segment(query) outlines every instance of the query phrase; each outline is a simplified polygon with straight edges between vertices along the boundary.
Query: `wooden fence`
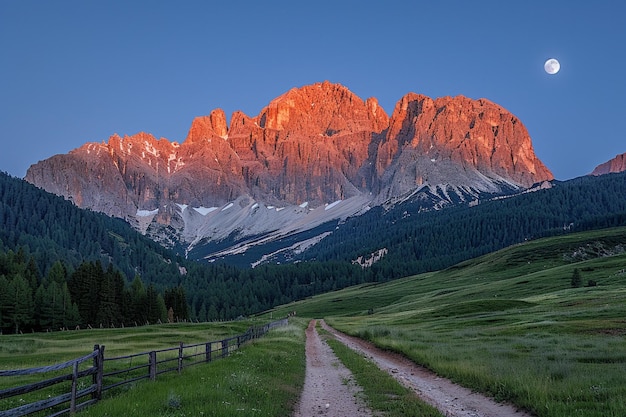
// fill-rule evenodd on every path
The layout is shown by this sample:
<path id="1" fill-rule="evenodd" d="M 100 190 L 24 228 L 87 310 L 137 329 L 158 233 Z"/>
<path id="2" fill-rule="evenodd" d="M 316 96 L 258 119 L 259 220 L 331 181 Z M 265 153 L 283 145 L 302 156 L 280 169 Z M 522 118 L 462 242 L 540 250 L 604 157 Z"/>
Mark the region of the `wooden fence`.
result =
<path id="1" fill-rule="evenodd" d="M 37 413 L 51 417 L 75 412 L 100 400 L 104 391 L 145 379 L 155 380 L 158 374 L 175 371 L 180 373 L 184 367 L 207 362 L 227 356 L 246 342 L 262 336 L 274 327 L 288 325 L 287 318 L 251 328 L 245 333 L 217 341 L 186 345 L 182 343 L 175 347 L 130 355 L 108 358 L 104 356 L 105 346 L 95 345 L 91 354 L 62 363 L 49 366 L 19 370 L 0 370 L 0 377 L 20 377 L 31 378 L 40 374 L 56 374 L 53 377 L 19 386 L 0 390 L 0 400 L 24 396 L 32 398 L 28 403 L 20 398 L 19 403 L 26 403 L 0 411 L 0 417 L 17 417 Z M 53 396 L 49 395 L 43 399 L 35 400 L 34 393 L 46 389 L 50 389 L 66 381 L 71 381 L 69 388 L 57 388 L 63 392 Z"/>

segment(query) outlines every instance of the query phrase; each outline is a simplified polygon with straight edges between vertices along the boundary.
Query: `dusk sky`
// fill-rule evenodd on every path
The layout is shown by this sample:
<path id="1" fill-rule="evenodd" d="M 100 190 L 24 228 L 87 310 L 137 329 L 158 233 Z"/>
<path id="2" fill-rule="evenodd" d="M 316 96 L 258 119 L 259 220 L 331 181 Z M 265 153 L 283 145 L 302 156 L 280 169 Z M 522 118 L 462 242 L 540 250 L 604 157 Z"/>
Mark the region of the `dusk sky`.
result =
<path id="1" fill-rule="evenodd" d="M 208 114 L 215 108 L 223 108 L 228 118 L 236 109 L 255 117 L 271 100 L 291 89 L 326 80 L 343 85 L 362 98 L 375 97 L 390 116 L 401 97 L 410 92 L 436 97 L 463 95 L 474 99 L 487 98 L 515 114 L 528 129 L 536 153 L 560 181 L 590 173 L 598 165 L 626 151 L 626 1 L 500 1 L 340 1 L 88 1 L 0 0 L 0 170 L 22 178 L 30 165 L 55 154 L 66 153 L 88 142 L 106 142 L 111 134 L 130 135 L 143 131 L 182 143 L 194 117 Z M 552 76 L 543 71 L 546 59 L 557 58 L 562 68 Z"/>

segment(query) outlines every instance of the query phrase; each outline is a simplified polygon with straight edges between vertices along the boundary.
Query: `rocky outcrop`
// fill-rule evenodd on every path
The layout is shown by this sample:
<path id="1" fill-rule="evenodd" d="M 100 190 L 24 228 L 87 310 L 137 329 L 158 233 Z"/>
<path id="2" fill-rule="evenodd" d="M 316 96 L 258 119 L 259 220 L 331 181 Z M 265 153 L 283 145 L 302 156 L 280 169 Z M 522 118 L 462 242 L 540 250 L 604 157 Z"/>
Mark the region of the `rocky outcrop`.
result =
<path id="1" fill-rule="evenodd" d="M 506 182 L 527 188 L 538 181 L 553 179 L 552 174 L 536 156 L 527 130 L 515 116 L 501 107 L 485 99 L 473 100 L 462 96 L 433 99 L 422 95 L 411 93 L 403 97 L 396 105 L 387 134 L 379 146 L 375 165 L 381 188 L 390 188 L 389 196 L 409 191 L 424 184 L 437 184 L 448 183 L 493 191 L 494 182 Z"/>
<path id="2" fill-rule="evenodd" d="M 591 175 L 597 176 L 612 173 L 616 173 L 626 171 L 626 153 L 618 155 L 609 161 L 599 165 L 592 171 Z"/>
<path id="3" fill-rule="evenodd" d="M 235 111 L 228 126 L 224 112 L 218 109 L 205 116 L 195 118 L 184 141 L 179 144 L 144 133 L 127 136 L 112 135 L 106 143 L 88 143 L 66 155 L 57 155 L 31 166 L 25 180 L 74 201 L 77 205 L 134 221 L 144 216 L 143 228 L 152 221 L 179 229 L 186 228 L 179 207 L 217 207 L 247 196 L 266 205 L 307 205 L 311 208 L 354 197 L 365 198 L 375 203 L 411 192 L 424 186 L 445 184 L 472 190 L 497 192 L 501 186 L 525 188 L 554 177 L 534 153 L 529 135 L 521 122 L 505 109 L 485 99 L 475 100 L 460 96 L 434 99 L 410 92 L 398 102 L 390 118 L 374 97 L 363 100 L 341 85 L 325 82 L 292 89 L 273 100 L 255 118 Z"/>

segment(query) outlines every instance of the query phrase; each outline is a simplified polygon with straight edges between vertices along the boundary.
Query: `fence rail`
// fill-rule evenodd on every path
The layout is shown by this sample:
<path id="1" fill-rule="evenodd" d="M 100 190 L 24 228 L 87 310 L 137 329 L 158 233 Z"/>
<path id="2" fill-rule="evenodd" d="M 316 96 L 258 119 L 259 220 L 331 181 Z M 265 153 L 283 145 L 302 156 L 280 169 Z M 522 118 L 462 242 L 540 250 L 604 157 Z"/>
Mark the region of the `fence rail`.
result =
<path id="1" fill-rule="evenodd" d="M 32 393 L 55 386 L 67 381 L 71 381 L 69 392 L 35 401 L 12 408 L 0 411 L 0 417 L 17 417 L 45 411 L 49 417 L 73 413 L 100 400 L 104 391 L 145 379 L 154 380 L 159 374 L 176 371 L 180 373 L 186 367 L 226 357 L 233 351 L 238 349 L 246 342 L 262 336 L 274 327 L 288 325 L 286 318 L 260 326 L 251 328 L 245 333 L 221 340 L 187 345 L 181 343 L 175 347 L 110 358 L 104 356 L 105 346 L 95 345 L 92 353 L 69 361 L 49 366 L 17 370 L 0 370 L 0 377 L 25 377 L 41 374 L 62 372 L 62 374 L 40 381 L 0 390 L 0 400 Z M 82 387 L 83 379 L 92 376 L 88 386 Z M 67 368 L 71 368 L 71 372 L 67 373 Z"/>

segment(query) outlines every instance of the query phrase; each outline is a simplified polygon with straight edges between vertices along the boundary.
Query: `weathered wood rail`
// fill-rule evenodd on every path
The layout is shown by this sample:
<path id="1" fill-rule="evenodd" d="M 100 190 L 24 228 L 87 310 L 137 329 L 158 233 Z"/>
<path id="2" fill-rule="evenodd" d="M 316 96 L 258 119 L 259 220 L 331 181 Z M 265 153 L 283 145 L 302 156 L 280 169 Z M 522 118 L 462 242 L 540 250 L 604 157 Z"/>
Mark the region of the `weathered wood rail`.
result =
<path id="1" fill-rule="evenodd" d="M 42 367 L 17 370 L 0 370 L 0 377 L 20 377 L 29 378 L 42 374 L 54 374 L 54 376 L 43 380 L 0 390 L 0 417 L 18 417 L 37 413 L 51 417 L 74 413 L 102 399 L 102 392 L 144 379 L 155 380 L 159 374 L 176 371 L 180 373 L 186 367 L 225 357 L 248 341 L 262 336 L 275 327 L 287 325 L 289 320 L 285 318 L 261 326 L 249 328 L 245 333 L 221 340 L 187 345 L 181 343 L 175 347 L 110 358 L 104 356 L 105 346 L 95 345 L 92 353 L 63 363 Z M 29 402 L 15 406 L 11 405 L 6 409 L 1 402 L 18 396 L 28 396 Z M 53 396 L 49 394 L 42 399 L 35 399 L 36 393 L 45 390 L 49 391 L 55 388 L 62 393 Z M 69 387 L 61 383 L 70 381 Z"/>

